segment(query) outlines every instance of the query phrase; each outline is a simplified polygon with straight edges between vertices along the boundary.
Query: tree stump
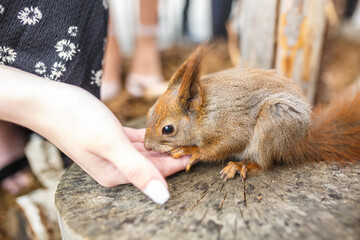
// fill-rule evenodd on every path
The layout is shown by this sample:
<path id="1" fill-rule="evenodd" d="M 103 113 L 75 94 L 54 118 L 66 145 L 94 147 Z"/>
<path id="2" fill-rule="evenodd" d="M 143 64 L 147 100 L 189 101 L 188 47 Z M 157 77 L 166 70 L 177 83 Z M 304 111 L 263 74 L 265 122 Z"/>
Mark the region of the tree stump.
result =
<path id="1" fill-rule="evenodd" d="M 164 205 L 156 205 L 131 184 L 108 188 L 102 187 L 75 164 L 63 175 L 55 196 L 63 239 L 302 239 L 359 239 L 360 233 L 360 163 L 343 167 L 337 165 L 321 163 L 292 167 L 278 167 L 249 178 L 243 183 L 239 177 L 225 182 L 220 179 L 219 171 L 225 164 L 211 164 L 197 163 L 188 173 L 180 172 L 168 178 L 171 199 Z"/>

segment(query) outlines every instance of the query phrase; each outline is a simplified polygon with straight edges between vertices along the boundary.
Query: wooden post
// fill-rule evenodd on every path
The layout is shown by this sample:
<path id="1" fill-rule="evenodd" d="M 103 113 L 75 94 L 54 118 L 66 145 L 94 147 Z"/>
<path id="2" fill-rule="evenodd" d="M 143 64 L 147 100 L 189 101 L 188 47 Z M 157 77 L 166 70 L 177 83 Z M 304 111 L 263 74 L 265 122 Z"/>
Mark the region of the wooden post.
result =
<path id="1" fill-rule="evenodd" d="M 278 72 L 295 80 L 299 86 L 303 88 L 308 99 L 313 102 L 316 88 L 316 84 L 319 74 L 319 69 L 321 58 L 324 39 L 324 32 L 326 24 L 326 20 L 325 11 L 327 0 L 282 0 L 280 6 L 277 40 L 278 41 L 275 66 Z"/>
<path id="2" fill-rule="evenodd" d="M 242 25 L 240 31 L 240 48 L 242 61 L 240 67 L 272 68 L 275 54 L 275 36 L 277 25 L 277 10 L 278 0 L 269 0 L 265 1 L 261 0 L 244 0 L 241 11 Z"/>
<path id="3" fill-rule="evenodd" d="M 270 0 L 266 1 L 256 0 L 244 0 L 242 3 L 242 21 L 240 33 L 240 49 L 242 62 L 239 67 L 268 68 L 275 68 L 280 73 L 295 80 L 296 83 L 304 89 L 306 95 L 310 102 L 313 102 L 316 88 L 316 83 L 318 78 L 325 32 L 326 22 L 326 16 L 325 11 L 329 0 Z"/>

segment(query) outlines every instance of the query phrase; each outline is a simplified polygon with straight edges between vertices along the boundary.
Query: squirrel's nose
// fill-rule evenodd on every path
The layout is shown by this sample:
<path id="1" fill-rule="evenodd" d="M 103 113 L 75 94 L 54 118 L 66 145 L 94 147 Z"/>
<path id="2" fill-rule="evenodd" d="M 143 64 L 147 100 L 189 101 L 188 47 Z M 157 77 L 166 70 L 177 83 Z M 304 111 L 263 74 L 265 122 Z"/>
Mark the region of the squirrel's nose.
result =
<path id="1" fill-rule="evenodd" d="M 145 149 L 149 151 L 152 151 L 153 149 L 152 150 L 151 146 L 147 140 L 145 138 L 144 145 Z"/>

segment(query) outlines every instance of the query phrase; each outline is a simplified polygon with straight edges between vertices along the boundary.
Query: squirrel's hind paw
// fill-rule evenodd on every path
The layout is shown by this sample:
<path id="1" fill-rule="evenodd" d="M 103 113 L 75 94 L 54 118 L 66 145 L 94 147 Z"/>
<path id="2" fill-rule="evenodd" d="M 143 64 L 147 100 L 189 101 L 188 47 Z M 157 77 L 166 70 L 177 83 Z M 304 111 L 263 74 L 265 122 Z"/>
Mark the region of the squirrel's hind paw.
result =
<path id="1" fill-rule="evenodd" d="M 237 171 L 236 167 L 233 167 L 233 166 L 229 164 L 220 171 L 221 179 L 224 179 L 226 181 L 229 179 L 233 179 L 235 176 Z"/>
<path id="2" fill-rule="evenodd" d="M 231 161 L 229 162 L 228 162 L 227 166 L 222 169 L 220 173 L 221 177 L 221 179 L 225 179 L 225 181 L 229 179 L 233 179 L 235 177 L 236 173 L 239 173 L 243 181 L 245 180 L 249 171 L 258 170 L 259 168 L 260 167 L 256 164 L 252 163 L 245 164 L 247 163 L 235 162 Z"/>

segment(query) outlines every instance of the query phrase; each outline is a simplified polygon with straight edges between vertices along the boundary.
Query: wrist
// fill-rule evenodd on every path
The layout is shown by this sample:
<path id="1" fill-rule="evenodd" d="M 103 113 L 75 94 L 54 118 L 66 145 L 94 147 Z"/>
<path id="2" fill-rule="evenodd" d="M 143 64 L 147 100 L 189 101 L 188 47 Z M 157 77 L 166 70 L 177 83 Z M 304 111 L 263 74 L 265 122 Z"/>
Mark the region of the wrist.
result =
<path id="1" fill-rule="evenodd" d="M 36 131 L 41 126 L 49 124 L 47 116 L 55 114 L 64 113 L 63 109 L 55 109 L 56 107 L 61 106 L 60 101 L 68 101 L 72 94 L 71 93 L 75 91 L 73 86 L 64 83 L 51 81 L 17 69 L 5 66 L 0 66 L 0 73 L 1 77 L 0 82 L 1 87 L 0 92 L 0 99 L 4 100 L 0 102 L 0 119 L 22 125 Z"/>

